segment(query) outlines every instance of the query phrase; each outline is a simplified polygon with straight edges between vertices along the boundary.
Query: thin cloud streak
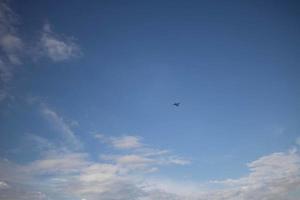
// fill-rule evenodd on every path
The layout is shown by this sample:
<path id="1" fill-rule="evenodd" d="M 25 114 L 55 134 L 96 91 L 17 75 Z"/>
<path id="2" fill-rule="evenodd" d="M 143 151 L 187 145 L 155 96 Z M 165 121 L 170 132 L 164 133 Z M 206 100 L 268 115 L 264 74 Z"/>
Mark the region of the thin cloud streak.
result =
<path id="1" fill-rule="evenodd" d="M 60 116 L 59 117 L 58 113 L 51 109 L 47 106 L 46 105 L 42 105 L 41 110 L 42 115 L 50 122 L 52 123 L 57 130 L 61 133 L 64 140 L 67 145 L 68 146 L 73 149 L 78 150 L 82 148 L 82 144 L 81 143 L 76 136 L 70 125 Z"/>

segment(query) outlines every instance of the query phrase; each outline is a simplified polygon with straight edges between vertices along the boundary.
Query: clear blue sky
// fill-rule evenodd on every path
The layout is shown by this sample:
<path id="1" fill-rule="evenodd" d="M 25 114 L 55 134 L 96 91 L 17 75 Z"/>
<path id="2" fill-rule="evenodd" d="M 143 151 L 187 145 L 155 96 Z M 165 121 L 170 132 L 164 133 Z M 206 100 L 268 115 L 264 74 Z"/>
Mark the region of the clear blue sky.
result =
<path id="1" fill-rule="evenodd" d="M 54 157 L 80 153 L 87 155 L 90 165 L 108 163 L 122 168 L 125 162 L 141 163 L 146 169 L 152 162 L 153 173 L 138 172 L 139 176 L 156 181 L 163 179 L 175 181 L 184 180 L 199 184 L 215 180 L 238 179 L 249 176 L 249 168 L 246 164 L 275 153 L 299 158 L 297 147 L 300 143 L 300 47 L 299 4 L 295 1 L 61 1 L 30 1 L 2 3 L 11 9 L 7 15 L 2 14 L 1 47 L 2 73 L 9 71 L 11 78 L 1 75 L 2 92 L 5 96 L 0 103 L 0 156 L 24 168 L 47 159 L 47 155 L 55 149 Z M 75 199 L 111 198 L 88 193 L 64 194 L 57 199 L 69 199 L 68 195 Z M 150 152 L 167 149 L 169 152 L 151 159 L 143 152 L 147 147 Z M 4 184 L 17 183 L 7 178 L 2 178 Z M 116 141 L 131 143 L 126 146 L 118 146 Z M 19 58 L 19 64 L 10 58 L 11 54 Z M 43 188 L 44 193 L 52 198 L 52 193 Z M 20 40 L 6 39 L 9 34 Z M 173 102 L 181 102 L 179 107 L 172 106 Z M 7 20 L 14 14 L 17 20 Z M 35 183 L 43 178 L 35 176 Z M 133 156 L 122 160 L 123 155 Z M 7 12 L 2 8 L 1 13 Z"/>

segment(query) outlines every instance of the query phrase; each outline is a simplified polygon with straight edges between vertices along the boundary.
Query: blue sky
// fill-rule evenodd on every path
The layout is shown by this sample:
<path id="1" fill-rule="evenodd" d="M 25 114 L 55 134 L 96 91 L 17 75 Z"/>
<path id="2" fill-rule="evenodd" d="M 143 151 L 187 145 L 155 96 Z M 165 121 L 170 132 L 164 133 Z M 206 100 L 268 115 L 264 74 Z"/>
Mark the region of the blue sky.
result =
<path id="1" fill-rule="evenodd" d="M 299 4 L 295 1 L 91 1 L 12 1 L 0 2 L 0 199 L 110 200 L 195 199 L 246 199 L 283 199 L 296 200 L 300 190 L 300 158 L 298 150 L 300 143 L 300 103 L 299 57 L 300 49 Z M 179 107 L 172 106 L 173 102 L 181 102 Z"/>

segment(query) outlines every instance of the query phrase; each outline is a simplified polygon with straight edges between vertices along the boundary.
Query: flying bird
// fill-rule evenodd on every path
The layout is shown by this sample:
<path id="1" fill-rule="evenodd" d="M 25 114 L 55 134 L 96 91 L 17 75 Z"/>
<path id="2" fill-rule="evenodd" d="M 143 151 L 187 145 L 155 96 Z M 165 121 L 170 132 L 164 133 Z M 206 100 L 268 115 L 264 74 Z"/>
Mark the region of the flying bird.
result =
<path id="1" fill-rule="evenodd" d="M 173 105 L 177 107 L 179 107 L 180 103 L 181 102 L 175 102 Z"/>

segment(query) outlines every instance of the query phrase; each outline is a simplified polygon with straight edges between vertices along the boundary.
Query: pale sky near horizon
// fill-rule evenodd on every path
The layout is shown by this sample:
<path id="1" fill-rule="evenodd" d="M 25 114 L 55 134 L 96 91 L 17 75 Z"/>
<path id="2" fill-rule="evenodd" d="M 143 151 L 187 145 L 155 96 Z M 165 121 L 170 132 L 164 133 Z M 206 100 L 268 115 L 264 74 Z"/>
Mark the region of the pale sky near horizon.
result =
<path id="1" fill-rule="evenodd" d="M 300 4 L 296 1 L 219 1 L 215 0 L 165 1 L 85 1 L 81 0 L 63 1 L 11 0 L 0 2 L 0 200 L 16 199 L 29 200 L 175 200 L 179 199 L 194 200 L 210 199 L 215 200 L 298 200 L 300 193 L 300 157 L 299 153 L 300 137 L 300 25 Z M 181 102 L 179 107 L 174 106 L 173 102 Z"/>

